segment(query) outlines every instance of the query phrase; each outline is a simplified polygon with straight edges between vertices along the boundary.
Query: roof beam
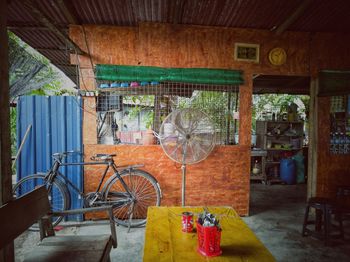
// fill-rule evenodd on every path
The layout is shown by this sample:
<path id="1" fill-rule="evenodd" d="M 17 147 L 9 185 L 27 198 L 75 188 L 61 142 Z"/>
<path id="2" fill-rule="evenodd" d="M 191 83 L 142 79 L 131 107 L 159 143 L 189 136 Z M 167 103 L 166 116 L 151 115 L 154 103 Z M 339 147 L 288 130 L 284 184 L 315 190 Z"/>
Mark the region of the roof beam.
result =
<path id="1" fill-rule="evenodd" d="M 13 30 L 30 30 L 34 31 L 39 30 L 46 31 L 50 31 L 50 29 L 46 27 L 40 26 L 7 26 L 7 29 L 12 31 Z"/>
<path id="2" fill-rule="evenodd" d="M 294 23 L 304 12 L 309 5 L 311 4 L 312 0 L 304 0 L 292 14 L 281 24 L 277 27 L 275 32 L 277 36 L 281 34 L 288 29 L 290 25 Z"/>
<path id="3" fill-rule="evenodd" d="M 51 63 L 58 67 L 76 67 L 77 65 L 70 64 L 63 61 L 59 62 L 54 61 L 50 61 Z"/>
<path id="4" fill-rule="evenodd" d="M 88 55 L 77 45 L 52 22 L 51 22 L 49 18 L 44 15 L 35 5 L 32 1 L 33 0 L 24 0 L 23 3 L 24 5 L 32 15 L 38 19 L 44 26 L 48 28 L 54 33 L 61 39 L 65 42 L 66 42 L 69 47 L 70 48 L 74 50 L 80 55 Z"/>
<path id="5" fill-rule="evenodd" d="M 33 25 L 29 25 L 26 23 L 19 23 L 17 22 L 9 25 L 8 23 L 7 28 L 9 30 L 32 30 L 51 31 L 49 28 L 44 26 L 32 24 Z M 68 29 L 66 25 L 56 25 L 56 27 L 60 29 L 62 31 L 67 31 Z"/>
<path id="6" fill-rule="evenodd" d="M 66 18 L 70 24 L 79 24 L 79 22 L 75 15 L 74 17 L 72 10 L 71 12 L 71 5 L 68 4 L 67 1 L 63 0 L 58 0 L 55 2 L 60 8 L 60 9 L 63 13 Z"/>
<path id="7" fill-rule="evenodd" d="M 51 47 L 31 47 L 34 49 L 40 52 L 43 51 L 66 51 L 69 50 L 65 47 L 49 48 Z"/>

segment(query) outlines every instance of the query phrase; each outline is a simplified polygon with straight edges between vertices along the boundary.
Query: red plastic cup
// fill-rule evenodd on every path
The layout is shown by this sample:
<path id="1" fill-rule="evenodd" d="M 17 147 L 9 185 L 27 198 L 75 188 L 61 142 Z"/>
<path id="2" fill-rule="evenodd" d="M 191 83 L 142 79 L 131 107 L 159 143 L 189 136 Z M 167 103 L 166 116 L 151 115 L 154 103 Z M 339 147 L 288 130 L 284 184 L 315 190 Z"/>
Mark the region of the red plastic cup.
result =
<path id="1" fill-rule="evenodd" d="M 189 212 L 183 212 L 182 215 L 182 231 L 188 233 L 193 231 L 193 213 Z"/>
<path id="2" fill-rule="evenodd" d="M 201 225 L 197 220 L 196 222 L 197 229 L 198 243 L 198 249 L 197 249 L 199 253 L 205 256 L 210 257 L 218 256 L 222 254 L 222 251 L 220 247 L 221 237 L 221 229 L 219 229 L 215 226 L 211 227 L 205 227 Z"/>

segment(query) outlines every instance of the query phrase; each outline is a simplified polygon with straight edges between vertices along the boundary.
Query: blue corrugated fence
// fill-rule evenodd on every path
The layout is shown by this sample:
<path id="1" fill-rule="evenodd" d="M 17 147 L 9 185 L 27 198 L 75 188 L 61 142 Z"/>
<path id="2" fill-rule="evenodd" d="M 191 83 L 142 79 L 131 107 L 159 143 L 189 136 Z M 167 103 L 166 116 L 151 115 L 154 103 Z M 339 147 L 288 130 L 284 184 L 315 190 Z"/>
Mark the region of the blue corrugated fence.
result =
<path id="1" fill-rule="evenodd" d="M 19 98 L 17 109 L 17 146 L 18 148 L 24 136 L 28 126 L 32 125 L 32 127 L 17 162 L 17 178 L 20 179 L 28 175 L 40 172 L 46 172 L 51 166 L 53 162 L 52 155 L 53 153 L 73 150 L 82 152 L 82 102 L 80 97 L 68 96 L 23 96 Z M 83 189 L 83 175 L 81 166 L 70 166 L 68 167 L 60 167 L 59 171 L 64 175 L 76 186 L 81 190 Z M 70 189 L 71 199 L 71 208 L 81 208 L 82 204 L 77 193 Z M 71 154 L 66 158 L 67 162 L 82 162 L 82 154 Z M 81 220 L 82 216 L 77 216 L 71 217 L 68 219 Z"/>

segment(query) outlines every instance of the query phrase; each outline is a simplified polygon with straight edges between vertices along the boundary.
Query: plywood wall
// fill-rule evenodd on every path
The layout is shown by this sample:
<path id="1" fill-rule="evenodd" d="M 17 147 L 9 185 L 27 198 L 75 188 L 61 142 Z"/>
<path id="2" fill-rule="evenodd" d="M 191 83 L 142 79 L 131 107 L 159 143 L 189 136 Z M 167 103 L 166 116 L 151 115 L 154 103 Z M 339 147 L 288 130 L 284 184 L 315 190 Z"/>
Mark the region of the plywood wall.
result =
<path id="1" fill-rule="evenodd" d="M 317 136 L 318 143 L 317 148 L 317 180 L 316 192 L 318 196 L 331 197 L 335 197 L 337 185 L 350 185 L 350 155 L 333 155 L 329 153 L 330 143 L 330 97 L 316 97 L 318 111 Z M 319 33 L 311 35 L 312 51 L 310 55 L 311 75 L 313 78 L 317 78 L 317 75 L 320 70 L 341 70 L 350 71 L 350 35 L 344 34 Z"/>
<path id="2" fill-rule="evenodd" d="M 319 121 L 318 126 L 318 148 L 317 157 L 318 161 L 317 184 L 317 195 L 325 197 L 335 197 L 336 193 L 337 186 L 342 185 L 350 185 L 350 155 L 338 155 L 330 154 L 330 116 L 330 97 L 321 97 L 323 98 L 318 98 L 319 102 L 318 113 L 318 117 Z"/>
<path id="3" fill-rule="evenodd" d="M 70 36 L 83 50 L 87 51 L 87 43 L 94 64 L 144 65 L 149 66 L 174 67 L 182 67 L 186 68 L 193 67 L 216 68 L 238 69 L 255 73 L 297 75 L 309 75 L 309 59 L 308 55 L 310 47 L 309 34 L 305 33 L 288 32 L 278 37 L 272 32 L 261 30 L 237 29 L 216 27 L 190 26 L 150 23 L 142 23 L 137 27 L 91 26 L 70 26 Z M 235 42 L 260 44 L 260 63 L 240 62 L 234 60 L 234 46 Z M 280 66 L 273 66 L 268 61 L 268 52 L 275 47 L 282 47 L 288 52 L 287 64 Z M 91 67 L 91 62 L 88 58 L 80 57 L 80 63 L 82 67 Z M 72 62 L 77 62 L 73 55 Z"/>
<path id="4" fill-rule="evenodd" d="M 332 33 L 318 33 L 316 34 L 310 34 L 310 41 L 311 49 L 310 56 L 311 74 L 313 77 L 317 77 L 318 72 L 325 69 L 332 70 L 350 70 L 350 34 Z"/>
<path id="5" fill-rule="evenodd" d="M 316 77 L 319 69 L 350 69 L 350 36 L 338 34 L 314 34 L 299 32 L 286 32 L 278 36 L 270 31 L 258 30 L 192 26 L 152 23 L 142 23 L 137 27 L 122 27 L 89 25 L 83 26 L 70 26 L 70 36 L 82 49 L 91 54 L 91 58 L 82 56 L 71 55 L 71 63 L 80 65 L 80 77 L 81 89 L 95 89 L 94 75 L 92 69 L 93 65 L 100 64 L 134 65 L 189 68 L 193 67 L 235 69 L 243 70 L 245 79 L 245 85 L 240 87 L 240 145 L 232 148 L 218 147 L 215 154 L 207 161 L 190 168 L 194 173 L 193 177 L 208 187 L 201 186 L 199 190 L 205 190 L 209 196 L 216 190 L 216 183 L 222 184 L 222 203 L 229 204 L 238 209 L 241 215 L 248 215 L 249 199 L 250 134 L 251 120 L 252 74 L 287 75 L 303 75 Z M 96 135 L 95 128 L 96 122 L 94 114 L 85 113 L 83 140 L 88 154 L 97 153 L 101 151 L 120 152 L 120 161 L 128 163 L 131 156 L 129 152 L 134 152 L 138 160 L 146 162 L 149 170 L 156 175 L 165 189 L 165 204 L 179 204 L 179 178 L 170 174 L 179 172 L 168 161 L 161 156 L 161 148 L 157 146 L 148 152 L 146 147 L 132 146 L 106 146 L 96 145 Z M 336 183 L 344 183 L 344 177 L 337 170 L 340 165 L 344 169 L 348 168 L 349 159 L 339 156 L 330 157 L 327 153 L 327 143 L 329 123 L 327 119 L 327 101 L 320 100 L 319 142 L 317 192 L 322 195 L 330 194 L 333 190 Z M 260 63 L 240 62 L 234 60 L 234 46 L 235 42 L 260 44 Z M 285 49 L 288 55 L 287 62 L 281 66 L 273 66 L 268 61 L 268 52 L 275 47 L 281 47 Z M 222 204 L 209 202 L 205 196 L 200 199 L 195 198 L 199 191 L 190 191 L 190 203 L 199 205 L 203 204 Z M 86 112 L 95 107 L 93 99 L 87 99 L 85 105 Z M 88 178 L 85 183 L 87 189 L 94 183 L 93 178 Z M 214 157 L 222 161 L 220 169 L 212 168 L 217 166 Z M 194 188 L 196 181 L 191 180 L 189 186 Z M 206 178 L 209 172 L 202 172 L 210 168 L 210 178 Z M 232 182 L 238 184 L 239 188 L 232 186 Z M 206 180 L 213 183 L 206 184 Z M 231 165 L 232 160 L 235 164 Z"/>
<path id="6" fill-rule="evenodd" d="M 186 205 L 193 206 L 201 205 L 206 206 L 221 205 L 232 206 L 242 215 L 248 215 L 248 210 L 247 200 L 249 199 L 249 174 L 244 171 L 249 169 L 249 164 L 246 160 L 249 156 L 247 148 L 230 146 L 221 146 L 215 148 L 208 158 L 197 164 L 187 166 Z M 166 156 L 160 146 L 155 145 L 147 146 L 119 145 L 115 146 L 101 145 L 85 145 L 84 151 L 86 159 L 97 153 L 101 153 L 118 154 L 115 158 L 117 165 L 121 165 L 144 164 L 143 169 L 152 174 L 158 181 L 161 187 L 163 196 L 161 204 L 165 206 L 181 205 L 181 165 L 174 162 Z M 103 168 L 96 166 L 85 166 L 85 190 L 88 192 L 96 190 Z"/>

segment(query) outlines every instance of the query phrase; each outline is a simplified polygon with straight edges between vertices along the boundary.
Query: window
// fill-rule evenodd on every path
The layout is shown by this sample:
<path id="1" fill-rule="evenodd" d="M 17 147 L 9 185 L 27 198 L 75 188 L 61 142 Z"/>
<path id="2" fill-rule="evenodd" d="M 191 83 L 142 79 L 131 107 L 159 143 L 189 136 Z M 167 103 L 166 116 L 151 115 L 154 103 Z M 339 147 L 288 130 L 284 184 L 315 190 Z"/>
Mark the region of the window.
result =
<path id="1" fill-rule="evenodd" d="M 101 87 L 97 98 L 98 132 L 98 143 L 103 144 L 141 144 L 147 129 L 151 129 L 158 132 L 163 121 L 167 115 L 175 109 L 188 108 L 196 108 L 206 113 L 211 119 L 216 131 L 216 144 L 236 144 L 236 140 L 238 132 L 238 120 L 233 117 L 238 110 L 239 106 L 239 101 L 238 86 L 234 85 L 214 85 L 171 82 L 137 82 L 127 83 L 109 82 L 105 81 L 98 84 Z"/>

